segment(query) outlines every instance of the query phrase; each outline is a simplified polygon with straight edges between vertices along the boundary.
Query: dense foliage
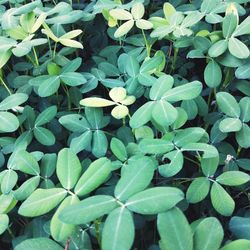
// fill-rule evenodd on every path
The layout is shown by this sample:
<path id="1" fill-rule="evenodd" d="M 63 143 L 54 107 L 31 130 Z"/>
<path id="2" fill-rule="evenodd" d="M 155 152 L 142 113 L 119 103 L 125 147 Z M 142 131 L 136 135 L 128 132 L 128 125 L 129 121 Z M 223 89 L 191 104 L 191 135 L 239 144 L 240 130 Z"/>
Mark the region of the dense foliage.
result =
<path id="1" fill-rule="evenodd" d="M 250 0 L 180 0 L 160 1 L 138 0 L 48 1 L 0 0 L 0 224 L 0 249 L 31 250 L 41 249 L 62 250 L 86 249 L 121 250 L 137 249 L 164 250 L 250 250 L 250 245 L 250 181 L 250 58 L 249 54 L 250 34 Z"/>

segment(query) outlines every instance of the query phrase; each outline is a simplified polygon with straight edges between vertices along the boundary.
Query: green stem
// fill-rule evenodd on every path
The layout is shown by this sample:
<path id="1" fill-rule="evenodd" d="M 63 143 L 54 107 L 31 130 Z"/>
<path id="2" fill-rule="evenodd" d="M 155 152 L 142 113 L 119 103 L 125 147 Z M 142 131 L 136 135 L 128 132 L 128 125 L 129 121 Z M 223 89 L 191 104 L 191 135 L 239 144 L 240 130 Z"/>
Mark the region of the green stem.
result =
<path id="1" fill-rule="evenodd" d="M 67 97 L 68 110 L 71 110 L 71 102 L 70 95 L 68 89 L 66 85 L 62 84 L 62 86 Z"/>
<path id="2" fill-rule="evenodd" d="M 53 58 L 54 60 L 56 53 L 57 43 L 56 41 L 54 48 L 53 54 Z"/>
<path id="3" fill-rule="evenodd" d="M 52 57 L 52 50 L 49 36 L 47 36 L 48 43 L 50 54 L 51 59 Z"/>
<path id="4" fill-rule="evenodd" d="M 11 237 L 14 239 L 15 237 L 11 229 L 9 227 L 7 230 Z"/>
<path id="5" fill-rule="evenodd" d="M 100 227 L 100 220 L 98 219 L 94 221 L 95 230 L 96 234 L 96 236 L 100 249 L 101 250 L 101 242 Z"/>
<path id="6" fill-rule="evenodd" d="M 39 63 L 36 51 L 34 47 L 31 49 L 33 49 L 34 59 L 35 57 L 36 66 L 39 66 Z"/>
<path id="7" fill-rule="evenodd" d="M 142 32 L 144 40 L 146 46 L 147 56 L 150 57 L 150 54 L 151 48 L 150 44 L 149 44 L 144 31 L 142 28 Z"/>
<path id="8" fill-rule="evenodd" d="M 171 68 L 171 73 L 175 71 L 176 65 L 177 57 L 179 50 L 179 48 L 174 48 L 174 53 L 173 62 Z"/>
<path id="9" fill-rule="evenodd" d="M 226 75 L 224 81 L 222 85 L 222 89 L 225 89 L 228 85 L 231 79 L 231 75 L 232 71 L 231 68 L 227 68 L 226 71 Z"/>
<path id="10" fill-rule="evenodd" d="M 188 157 L 185 156 L 184 158 L 189 161 L 199 166 L 200 166 L 200 164 L 192 159 Z"/>
<path id="11" fill-rule="evenodd" d="M 8 92 L 10 96 L 12 93 L 12 92 L 2 78 L 1 76 L 0 79 L 0 80 L 2 84 Z"/>
<path id="12" fill-rule="evenodd" d="M 28 54 L 26 56 L 33 65 L 36 66 L 36 64 Z"/>
<path id="13" fill-rule="evenodd" d="M 239 146 L 238 147 L 237 152 L 237 156 L 239 156 L 242 148 Z"/>

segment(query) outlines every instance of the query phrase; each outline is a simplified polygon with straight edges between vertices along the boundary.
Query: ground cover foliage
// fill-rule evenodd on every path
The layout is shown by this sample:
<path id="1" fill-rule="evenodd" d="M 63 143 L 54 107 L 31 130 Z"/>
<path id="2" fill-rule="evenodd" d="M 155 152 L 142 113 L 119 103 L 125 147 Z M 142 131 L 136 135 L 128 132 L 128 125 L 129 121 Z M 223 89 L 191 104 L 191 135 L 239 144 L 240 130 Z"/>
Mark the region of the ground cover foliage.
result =
<path id="1" fill-rule="evenodd" d="M 41 249 L 85 249 L 122 250 L 136 249 L 165 250 L 250 250 L 249 172 L 250 168 L 250 61 L 249 57 L 250 11 L 248 0 L 220 0 L 124 1 L 120 0 L 74 1 L 46 1 L 0 0 L 0 7 L 0 198 L 0 249 L 30 250 Z"/>

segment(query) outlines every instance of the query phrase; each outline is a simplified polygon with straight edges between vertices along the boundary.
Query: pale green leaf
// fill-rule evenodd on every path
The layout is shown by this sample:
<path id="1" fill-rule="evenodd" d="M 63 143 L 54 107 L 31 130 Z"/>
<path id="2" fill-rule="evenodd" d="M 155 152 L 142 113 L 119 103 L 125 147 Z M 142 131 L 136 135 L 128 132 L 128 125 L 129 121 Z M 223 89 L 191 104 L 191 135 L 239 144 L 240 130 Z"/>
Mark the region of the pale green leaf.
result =
<path id="1" fill-rule="evenodd" d="M 81 105 L 89 107 L 104 107 L 111 106 L 115 105 L 115 102 L 107 100 L 102 98 L 96 97 L 91 97 L 83 99 L 80 102 Z"/>
<path id="2" fill-rule="evenodd" d="M 88 168 L 83 174 L 77 183 L 74 190 L 77 195 L 82 196 L 88 194 L 99 186 L 107 179 L 110 174 L 112 169 L 111 163 L 112 162 L 105 157 L 103 157 L 99 159 L 90 164 Z"/>
<path id="3" fill-rule="evenodd" d="M 52 238 L 59 242 L 66 241 L 69 236 L 72 235 L 75 229 L 75 226 L 70 224 L 66 224 L 60 221 L 59 219 L 59 215 L 62 210 L 66 207 L 73 204 L 77 204 L 79 201 L 80 200 L 76 197 L 78 196 L 70 196 L 66 198 L 65 198 L 56 211 L 53 216 L 50 223 L 50 230 Z"/>
<path id="4" fill-rule="evenodd" d="M 38 188 L 40 189 L 37 189 L 23 202 L 18 211 L 19 214 L 23 216 L 30 217 L 34 217 L 42 215 L 47 213 L 57 206 L 64 198 L 66 196 L 67 192 L 67 191 L 62 188 L 42 189 Z"/>
<path id="5" fill-rule="evenodd" d="M 153 163 L 151 159 L 147 157 L 143 156 L 137 160 L 123 167 L 127 170 L 122 172 L 120 180 L 117 182 L 114 193 L 115 193 L 116 198 L 120 200 L 120 201 L 124 201 L 131 196 L 145 189 L 150 183 L 153 177 L 155 168 Z"/>
<path id="6" fill-rule="evenodd" d="M 188 221 L 183 213 L 179 208 L 176 207 L 171 209 L 164 213 L 160 213 L 157 218 L 157 225 L 158 231 L 160 235 L 161 240 L 166 249 L 183 250 L 192 250 L 193 248 L 193 237 L 192 233 L 191 228 L 189 225 Z"/>
<path id="7" fill-rule="evenodd" d="M 223 227 L 221 225 L 218 219 L 214 217 L 209 217 L 204 219 L 199 223 L 195 229 L 194 236 L 194 250 L 218 250 L 222 242 L 224 235 Z"/>
<path id="8" fill-rule="evenodd" d="M 240 119 L 236 118 L 226 118 L 222 120 L 219 124 L 219 128 L 221 132 L 226 133 L 231 132 L 235 132 L 240 131 L 242 127 L 242 123 Z"/>
<path id="9" fill-rule="evenodd" d="M 199 177 L 192 181 L 192 182 L 188 188 L 186 195 L 187 197 L 187 201 L 190 203 L 197 203 L 205 199 L 209 192 L 210 186 L 210 181 L 205 177 Z"/>
<path id="10" fill-rule="evenodd" d="M 183 192 L 179 189 L 172 187 L 155 187 L 153 188 L 147 189 L 136 194 L 129 198 L 125 204 L 128 209 L 134 212 L 147 215 L 161 213 L 173 207 L 184 198 L 184 196 Z"/>
<path id="11" fill-rule="evenodd" d="M 134 24 L 134 20 L 131 20 L 127 21 L 120 26 L 116 31 L 114 34 L 114 37 L 117 38 L 121 37 L 128 33 L 132 28 Z"/>
<path id="12" fill-rule="evenodd" d="M 235 207 L 235 203 L 233 199 L 232 198 L 221 185 L 215 182 L 214 182 L 211 189 L 211 194 L 210 192 L 212 204 L 215 210 L 220 214 L 224 216 L 231 216 L 231 215 L 233 212 Z"/>
<path id="13" fill-rule="evenodd" d="M 85 199 L 76 204 L 70 205 L 63 209 L 59 215 L 59 219 L 64 223 L 77 225 L 84 224 L 88 223 L 106 214 L 108 214 L 115 209 L 118 205 L 115 198 L 111 196 L 105 195 L 96 195 Z"/>
<path id="14" fill-rule="evenodd" d="M 131 249 L 134 239 L 135 235 L 135 231 L 133 217 L 131 213 L 127 208 L 123 207 L 119 207 L 112 211 L 108 216 L 104 224 L 104 226 L 102 234 L 102 249 L 105 250 L 124 250 Z"/>
<path id="15" fill-rule="evenodd" d="M 56 167 L 56 173 L 59 180 L 63 187 L 69 190 L 70 189 L 74 187 L 78 180 L 80 176 L 82 169 L 81 163 L 80 162 L 77 156 L 72 150 L 68 148 L 63 148 L 65 149 L 60 150 L 58 154 L 57 162 Z"/>
<path id="16" fill-rule="evenodd" d="M 244 184 L 250 181 L 250 177 L 249 174 L 239 171 L 228 171 L 223 173 L 216 178 L 216 181 L 223 185 L 234 186 L 236 186 Z"/>

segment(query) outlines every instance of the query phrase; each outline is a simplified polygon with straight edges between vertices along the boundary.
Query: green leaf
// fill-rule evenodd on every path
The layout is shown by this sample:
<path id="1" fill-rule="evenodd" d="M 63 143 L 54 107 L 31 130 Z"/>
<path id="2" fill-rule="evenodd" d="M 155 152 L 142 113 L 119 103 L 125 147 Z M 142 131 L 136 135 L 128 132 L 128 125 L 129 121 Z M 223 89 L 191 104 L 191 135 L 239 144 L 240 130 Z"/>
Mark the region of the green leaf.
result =
<path id="1" fill-rule="evenodd" d="M 250 240 L 250 218 L 241 217 L 237 216 L 233 216 L 235 217 L 232 217 L 229 224 L 229 228 L 232 233 L 238 238 L 240 238 Z"/>
<path id="2" fill-rule="evenodd" d="M 134 56 L 130 55 L 127 55 L 125 65 L 125 69 L 129 76 L 132 77 L 136 77 L 138 75 L 140 66 L 137 60 Z"/>
<path id="3" fill-rule="evenodd" d="M 121 37 L 128 33 L 132 28 L 134 25 L 134 20 L 131 20 L 127 21 L 120 26 L 116 31 L 114 34 L 114 37 L 117 38 Z"/>
<path id="4" fill-rule="evenodd" d="M 148 102 L 142 106 L 138 109 L 136 111 L 131 118 L 129 123 L 132 129 L 133 128 L 138 128 L 147 123 L 151 118 L 151 114 L 154 106 L 154 102 Z"/>
<path id="5" fill-rule="evenodd" d="M 70 205 L 63 209 L 59 215 L 59 219 L 63 222 L 69 224 L 73 224 L 77 225 L 84 224 L 88 223 L 106 214 L 108 214 L 115 209 L 118 205 L 114 197 L 106 195 L 96 195 L 85 199 L 76 204 Z"/>
<path id="6" fill-rule="evenodd" d="M 146 139 L 142 139 L 139 144 L 139 148 L 141 151 L 142 152 L 146 154 L 162 154 L 172 150 L 174 147 L 173 143 L 169 141 L 162 139 L 152 139 L 144 138 Z"/>
<path id="7" fill-rule="evenodd" d="M 180 147 L 187 144 L 192 142 L 193 143 L 197 142 L 204 136 L 205 132 L 205 130 L 201 128 L 195 127 L 188 127 L 190 128 L 186 128 L 183 130 L 179 130 L 175 136 L 174 140 L 175 146 L 176 144 L 179 148 Z"/>
<path id="8" fill-rule="evenodd" d="M 0 56 L 0 69 L 3 68 L 3 67 L 8 61 L 12 54 L 11 50 L 8 50 L 2 53 L 1 51 Z"/>
<path id="9" fill-rule="evenodd" d="M 195 229 L 194 236 L 194 250 L 218 250 L 222 242 L 224 235 L 223 229 L 218 219 L 214 217 L 209 217 L 204 219 L 199 223 Z"/>
<path id="10" fill-rule="evenodd" d="M 175 150 L 165 154 L 163 158 L 166 159 L 166 158 L 170 160 L 171 162 L 167 164 L 160 165 L 159 168 L 159 174 L 165 177 L 170 177 L 175 175 L 181 170 L 183 166 L 184 158 L 182 152 L 179 150 Z"/>
<path id="11" fill-rule="evenodd" d="M 77 183 L 74 190 L 77 195 L 82 196 L 87 194 L 94 190 L 99 186 L 107 179 L 110 174 L 112 170 L 112 168 L 111 161 L 106 158 L 107 157 L 103 157 L 99 159 L 90 164 L 88 168 L 83 174 Z"/>
<path id="12" fill-rule="evenodd" d="M 229 40 L 228 47 L 231 54 L 236 57 L 242 59 L 248 58 L 250 54 L 248 47 L 242 42 L 239 39 L 232 37 Z"/>
<path id="13" fill-rule="evenodd" d="M 223 185 L 234 186 L 242 185 L 243 184 L 247 183 L 250 179 L 250 178 L 249 174 L 239 171 L 228 171 L 223 173 L 216 178 L 216 181 Z"/>
<path id="14" fill-rule="evenodd" d="M 194 11 L 190 13 L 184 18 L 184 20 L 182 22 L 181 27 L 186 27 L 184 28 L 190 27 L 194 25 L 200 21 L 204 16 L 204 14 L 199 12 L 200 11 Z"/>
<path id="15" fill-rule="evenodd" d="M 146 58 L 143 62 L 140 68 L 140 72 L 141 74 L 145 73 L 149 73 L 150 74 L 151 72 L 156 70 L 162 62 L 163 60 L 164 59 L 160 56 L 161 55 L 157 56 L 157 53 L 155 56 L 150 58 Z"/>
<path id="16" fill-rule="evenodd" d="M 227 39 L 232 35 L 236 28 L 238 23 L 237 16 L 233 13 L 228 15 L 227 15 L 224 17 L 222 25 L 223 37 Z"/>
<path id="17" fill-rule="evenodd" d="M 75 226 L 70 224 L 66 224 L 60 221 L 59 219 L 59 215 L 62 210 L 66 207 L 73 204 L 77 204 L 79 201 L 80 200 L 76 197 L 78 196 L 70 196 L 65 198 L 56 211 L 53 216 L 50 223 L 50 229 L 51 235 L 56 241 L 61 242 L 66 241 L 69 236 L 72 235 L 75 229 Z"/>
<path id="18" fill-rule="evenodd" d="M 222 74 L 220 66 L 213 60 L 211 60 L 207 65 L 204 72 L 204 78 L 207 85 L 208 86 L 211 88 L 214 88 L 219 86 L 222 80 Z"/>
<path id="19" fill-rule="evenodd" d="M 120 180 L 117 182 L 114 193 L 115 193 L 116 198 L 120 200 L 120 201 L 124 201 L 126 200 L 131 196 L 145 189 L 150 183 L 153 177 L 155 168 L 153 163 L 151 159 L 148 157 L 143 156 L 129 164 L 124 167 L 126 170 L 122 172 Z"/>
<path id="20" fill-rule="evenodd" d="M 182 151 L 200 151 L 204 152 L 203 157 L 204 158 L 211 158 L 216 157 L 218 156 L 218 152 L 216 148 L 213 146 L 208 144 L 202 143 L 189 143 L 182 147 Z"/>
<path id="21" fill-rule="evenodd" d="M 50 122 L 56 115 L 57 111 L 57 107 L 55 106 L 50 106 L 50 107 L 46 109 L 38 115 L 35 121 L 35 125 L 37 126 L 41 126 L 45 124 Z"/>
<path id="22" fill-rule="evenodd" d="M 8 227 L 9 225 L 9 219 L 8 215 L 4 214 L 0 214 L 0 235 L 3 234 Z"/>
<path id="23" fill-rule="evenodd" d="M 13 132 L 17 130 L 19 126 L 19 122 L 16 116 L 9 112 L 0 111 L 0 133 L 3 132 Z"/>
<path id="24" fill-rule="evenodd" d="M 201 164 L 202 172 L 208 177 L 214 175 L 214 174 L 216 171 L 218 167 L 219 163 L 219 155 L 215 156 L 217 157 L 206 158 L 202 158 L 201 160 Z"/>
<path id="25" fill-rule="evenodd" d="M 191 229 L 187 220 L 185 216 L 181 210 L 179 208 L 175 207 L 167 211 L 168 212 L 158 214 L 157 220 L 157 224 L 158 232 L 159 232 L 162 243 L 166 248 L 167 249 L 184 250 L 192 250 L 193 248 L 193 237 Z"/>
<path id="26" fill-rule="evenodd" d="M 246 123 L 250 121 L 250 97 L 243 97 L 240 101 L 239 103 L 241 111 L 240 120 L 241 118 L 242 122 L 245 122 Z"/>
<path id="27" fill-rule="evenodd" d="M 83 84 L 87 82 L 86 78 L 81 74 L 76 72 L 65 72 L 60 75 L 60 79 L 66 84 L 70 86 L 78 86 Z"/>
<path id="28" fill-rule="evenodd" d="M 30 41 L 22 41 L 22 42 L 16 45 L 15 48 L 12 49 L 12 53 L 17 57 L 23 57 L 23 56 L 28 54 L 31 51 L 32 45 Z"/>
<path id="29" fill-rule="evenodd" d="M 136 194 L 129 198 L 125 204 L 128 209 L 134 212 L 145 215 L 155 214 L 164 212 L 169 209 L 173 207 L 184 198 L 184 196 L 183 192 L 179 189 L 172 187 L 155 187 L 153 188 L 147 189 Z"/>
<path id="30" fill-rule="evenodd" d="M 19 214 L 23 216 L 30 217 L 34 217 L 42 215 L 47 213 L 57 206 L 64 198 L 66 196 L 67 192 L 67 191 L 62 188 L 41 189 L 39 189 L 41 188 L 37 189 L 23 202 L 18 211 Z"/>
<path id="31" fill-rule="evenodd" d="M 114 137 L 114 139 L 113 137 L 110 143 L 110 147 L 113 153 L 119 160 L 124 162 L 127 158 L 127 152 L 125 147 L 122 141 Z"/>
<path id="32" fill-rule="evenodd" d="M 160 100 L 160 101 L 155 102 L 152 112 L 152 117 L 156 123 L 157 122 L 160 125 L 164 127 L 173 124 L 176 119 L 177 119 L 178 113 L 175 107 L 168 102 L 164 100 Z"/>
<path id="33" fill-rule="evenodd" d="M 242 128 L 240 131 L 236 132 L 236 139 L 238 143 L 242 148 L 246 148 L 250 147 L 250 128 L 247 124 L 243 123 Z"/>
<path id="34" fill-rule="evenodd" d="M 242 127 L 242 123 L 240 119 L 236 118 L 226 118 L 222 120 L 219 124 L 219 128 L 221 132 L 226 133 L 231 132 L 235 132 L 240 131 Z"/>
<path id="35" fill-rule="evenodd" d="M 236 240 L 231 242 L 227 244 L 219 250 L 240 250 L 238 249 L 244 250 L 248 250 L 250 247 L 250 240 L 240 239 L 238 240 Z"/>
<path id="36" fill-rule="evenodd" d="M 209 192 L 210 186 L 210 181 L 205 177 L 199 177 L 192 181 L 192 182 L 188 188 L 186 195 L 187 197 L 187 201 L 190 203 L 197 203 L 205 199 Z"/>
<path id="37" fill-rule="evenodd" d="M 134 132 L 136 140 L 143 139 L 141 138 L 146 138 L 153 139 L 154 135 L 153 131 L 150 127 L 146 126 L 142 126 L 142 127 L 137 128 L 133 131 L 136 131 Z"/>
<path id="38" fill-rule="evenodd" d="M 40 169 L 38 164 L 37 161 L 33 155 L 24 150 L 20 150 L 19 152 L 13 153 L 10 159 L 8 164 L 10 168 L 11 168 L 14 170 L 19 170 L 27 174 L 34 175 L 39 175 L 40 173 Z"/>
<path id="39" fill-rule="evenodd" d="M 11 209 L 10 209 L 13 203 L 14 203 L 15 206 L 16 202 L 17 201 L 15 201 L 12 193 L 6 195 L 2 194 L 0 196 L 0 214 L 4 213 L 8 213 Z"/>
<path id="40" fill-rule="evenodd" d="M 213 57 L 217 57 L 221 55 L 227 50 L 228 46 L 228 41 L 226 40 L 220 40 L 216 42 L 209 48 L 208 53 L 209 56 L 215 58 Z"/>
<path id="41" fill-rule="evenodd" d="M 4 99 L 1 103 L 0 101 L 0 110 L 2 111 L 15 108 L 16 107 L 22 104 L 27 101 L 28 97 L 28 95 L 23 93 L 17 93 L 13 94 Z"/>
<path id="42" fill-rule="evenodd" d="M 135 231 L 133 218 L 131 212 L 127 209 L 124 207 L 119 207 L 112 211 L 108 216 L 104 224 L 104 226 L 102 234 L 102 249 L 105 250 L 116 250 L 114 249 L 124 250 L 131 249 L 134 239 L 135 235 Z"/>
<path id="43" fill-rule="evenodd" d="M 49 130 L 45 128 L 41 127 L 35 127 L 34 130 L 34 135 L 37 141 L 41 143 L 41 144 L 46 146 L 50 146 L 55 144 L 55 139 L 56 141 L 54 134 Z"/>
<path id="44" fill-rule="evenodd" d="M 72 150 L 68 148 L 63 148 L 65 149 L 60 150 L 58 154 L 57 162 L 56 167 L 56 173 L 59 180 L 63 187 L 68 190 L 74 187 L 78 180 L 80 176 L 82 169 L 81 163 L 76 155 Z"/>
<path id="45" fill-rule="evenodd" d="M 250 78 L 250 63 L 246 63 L 246 64 L 239 66 L 235 72 L 235 76 L 239 79 L 245 79 Z"/>
<path id="46" fill-rule="evenodd" d="M 231 215 L 233 212 L 235 207 L 235 203 L 231 196 L 229 195 L 221 185 L 215 182 L 214 182 L 211 189 L 211 194 L 210 192 L 212 204 L 215 210 L 219 213 L 224 216 L 231 216 Z"/>
<path id="47" fill-rule="evenodd" d="M 27 250 L 27 249 L 31 250 L 44 249 L 63 250 L 63 248 L 55 242 L 52 240 L 48 238 L 43 238 L 42 237 L 38 238 L 28 239 L 24 240 L 15 247 L 15 250 Z"/>
<path id="48" fill-rule="evenodd" d="M 18 179 L 18 176 L 16 172 L 10 169 L 6 171 L 1 181 L 1 192 L 4 194 L 8 194 L 13 188 L 16 184 Z"/>
<path id="49" fill-rule="evenodd" d="M 40 84 L 38 88 L 38 93 L 40 97 L 47 97 L 53 95 L 59 88 L 60 84 L 60 80 L 59 76 L 48 76 L 46 80 L 45 78 Z"/>
<path id="50" fill-rule="evenodd" d="M 248 16 L 244 21 L 240 23 L 233 34 L 233 36 L 239 36 L 247 34 L 250 34 L 250 17 Z"/>
<path id="51" fill-rule="evenodd" d="M 81 66 L 82 62 L 82 58 L 78 57 L 74 59 L 67 64 L 61 69 L 61 73 L 73 72 L 75 71 Z"/>
<path id="52" fill-rule="evenodd" d="M 77 132 L 82 133 L 89 129 L 91 127 L 86 119 L 86 118 L 81 115 L 77 114 L 70 114 L 68 115 L 62 116 L 59 120 L 60 124 L 61 124 L 68 130 L 73 132 Z"/>
<path id="53" fill-rule="evenodd" d="M 186 111 L 182 108 L 181 107 L 177 107 L 176 109 L 178 113 L 177 120 L 176 118 L 175 122 L 170 126 L 175 130 L 183 126 L 186 122 L 188 118 Z"/>
<path id="54" fill-rule="evenodd" d="M 216 98 L 217 104 L 221 111 L 227 115 L 231 117 L 239 118 L 240 116 L 240 107 L 235 98 L 230 94 L 226 92 L 220 92 L 216 94 Z"/>
<path id="55" fill-rule="evenodd" d="M 40 176 L 35 176 L 31 178 L 22 183 L 22 184 L 19 188 L 15 190 L 13 194 L 14 194 L 15 199 L 22 201 L 23 200 L 27 199 L 35 190 L 38 186 L 40 181 Z"/>
<path id="56" fill-rule="evenodd" d="M 202 86 L 201 82 L 197 81 L 192 81 L 194 82 L 187 83 L 169 90 L 166 92 L 165 93 L 162 98 L 163 98 L 170 102 L 176 102 L 182 100 L 188 100 L 193 99 L 198 96 L 201 92 L 202 88 Z"/>
<path id="57" fill-rule="evenodd" d="M 106 152 L 107 152 L 108 144 L 107 138 L 104 132 L 100 130 L 95 130 L 93 134 L 92 149 L 92 154 L 98 158 L 105 156 Z"/>
<path id="58" fill-rule="evenodd" d="M 76 154 L 87 148 L 89 146 L 92 139 L 92 132 L 89 130 L 88 130 L 81 135 L 72 139 L 70 145 L 70 147 L 75 154 L 76 152 Z"/>
<path id="59" fill-rule="evenodd" d="M 158 100 L 162 97 L 165 92 L 171 89 L 174 83 L 174 78 L 172 76 L 168 75 L 164 75 L 159 77 L 151 88 L 150 91 L 149 95 L 151 100 Z"/>

